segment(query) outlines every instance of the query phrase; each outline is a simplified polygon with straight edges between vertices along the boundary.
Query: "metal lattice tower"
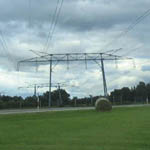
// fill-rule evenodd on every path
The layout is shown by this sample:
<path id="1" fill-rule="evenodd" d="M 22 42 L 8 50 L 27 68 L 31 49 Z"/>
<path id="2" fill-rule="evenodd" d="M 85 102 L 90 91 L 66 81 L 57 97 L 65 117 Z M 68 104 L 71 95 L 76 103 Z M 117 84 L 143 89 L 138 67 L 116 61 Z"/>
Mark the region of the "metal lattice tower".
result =
<path id="1" fill-rule="evenodd" d="M 41 65 L 45 65 L 49 64 L 50 67 L 49 72 L 49 108 L 51 105 L 51 98 L 52 76 L 52 68 L 53 62 L 61 63 L 62 62 L 66 62 L 67 68 L 69 68 L 69 62 L 72 62 L 81 61 L 85 62 L 85 66 L 87 67 L 87 63 L 91 61 L 93 61 L 99 64 L 101 67 L 102 74 L 103 80 L 104 96 L 106 97 L 108 96 L 107 89 L 107 85 L 106 81 L 104 65 L 104 61 L 111 61 L 116 60 L 114 61 L 120 60 L 131 59 L 133 58 L 129 58 L 116 55 L 105 53 L 73 53 L 55 54 L 50 54 L 41 52 L 37 52 L 35 53 L 39 56 L 38 57 L 34 57 L 29 59 L 22 60 L 18 62 L 18 71 L 22 64 L 34 64 L 37 66 Z"/>

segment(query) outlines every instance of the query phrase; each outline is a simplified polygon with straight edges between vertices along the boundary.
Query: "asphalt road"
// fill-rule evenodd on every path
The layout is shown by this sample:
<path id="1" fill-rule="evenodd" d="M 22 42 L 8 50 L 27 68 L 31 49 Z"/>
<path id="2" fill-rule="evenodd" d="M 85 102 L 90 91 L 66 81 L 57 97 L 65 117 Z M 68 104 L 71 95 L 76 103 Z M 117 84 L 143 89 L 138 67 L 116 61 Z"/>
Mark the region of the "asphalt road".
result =
<path id="1" fill-rule="evenodd" d="M 0 110 L 0 115 L 12 114 L 16 114 L 29 113 L 36 113 L 41 112 L 56 111 L 62 111 L 77 110 L 86 110 L 95 109 L 95 107 L 62 107 L 60 108 L 49 108 L 33 109 L 10 109 Z M 123 105 L 113 106 L 113 108 L 120 107 L 141 107 L 146 106 L 144 107 L 149 106 L 150 106 L 150 104 L 141 104 L 139 105 Z"/>

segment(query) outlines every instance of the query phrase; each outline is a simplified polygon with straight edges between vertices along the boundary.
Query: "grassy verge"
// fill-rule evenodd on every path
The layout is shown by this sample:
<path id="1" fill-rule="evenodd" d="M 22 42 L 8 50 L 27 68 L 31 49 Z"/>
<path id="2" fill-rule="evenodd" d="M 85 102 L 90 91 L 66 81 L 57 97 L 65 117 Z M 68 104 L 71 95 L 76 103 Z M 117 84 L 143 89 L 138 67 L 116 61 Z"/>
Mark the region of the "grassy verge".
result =
<path id="1" fill-rule="evenodd" d="M 6 115 L 0 115 L 0 149 L 3 150 L 67 150 L 150 150 L 150 107 L 138 107 L 136 108 L 115 108 L 112 112 L 98 113 L 93 110 L 76 111 L 54 112 L 40 113 L 28 114 Z"/>

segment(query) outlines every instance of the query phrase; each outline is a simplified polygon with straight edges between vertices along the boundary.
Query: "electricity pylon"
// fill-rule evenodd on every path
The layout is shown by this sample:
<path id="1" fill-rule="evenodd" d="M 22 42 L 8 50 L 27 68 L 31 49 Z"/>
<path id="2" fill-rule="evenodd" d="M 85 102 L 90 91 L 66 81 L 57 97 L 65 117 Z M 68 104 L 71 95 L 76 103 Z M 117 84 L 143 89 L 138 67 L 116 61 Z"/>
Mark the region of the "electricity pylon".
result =
<path id="1" fill-rule="evenodd" d="M 104 96 L 107 97 L 108 95 L 107 90 L 107 86 L 105 72 L 104 65 L 104 61 L 113 61 L 120 60 L 131 59 L 133 58 L 129 58 L 116 55 L 105 53 L 73 53 L 55 54 L 50 54 L 46 53 L 38 52 L 39 55 L 36 57 L 35 57 L 28 59 L 23 60 L 18 62 L 18 71 L 19 69 L 21 64 L 34 64 L 38 67 L 40 65 L 47 65 L 49 63 L 49 98 L 49 108 L 51 105 L 51 96 L 52 78 L 52 68 L 53 62 L 61 63 L 62 62 L 66 62 L 67 68 L 69 68 L 69 62 L 72 62 L 81 61 L 85 62 L 85 67 L 87 67 L 87 63 L 91 61 L 97 62 L 100 61 L 102 74 L 103 80 Z"/>

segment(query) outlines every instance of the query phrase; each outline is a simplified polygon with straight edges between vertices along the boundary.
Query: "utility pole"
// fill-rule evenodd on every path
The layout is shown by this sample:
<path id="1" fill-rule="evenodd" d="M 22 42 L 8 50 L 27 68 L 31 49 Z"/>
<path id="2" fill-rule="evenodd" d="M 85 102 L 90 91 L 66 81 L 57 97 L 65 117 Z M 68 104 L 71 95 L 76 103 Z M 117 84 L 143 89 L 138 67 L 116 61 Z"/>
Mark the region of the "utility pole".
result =
<path id="1" fill-rule="evenodd" d="M 52 84 L 51 86 L 52 74 L 52 59 L 50 59 L 50 66 L 49 79 L 49 100 L 48 105 L 50 109 L 51 106 L 51 88 Z M 52 57 L 51 56 L 51 58 L 52 58 Z"/>
<path id="2" fill-rule="evenodd" d="M 77 98 L 75 98 L 74 101 L 74 106 L 76 107 L 77 102 Z"/>
<path id="3" fill-rule="evenodd" d="M 62 99 L 60 89 L 60 84 L 58 82 L 58 86 L 59 98 L 59 104 L 61 107 L 62 103 Z"/>
<path id="4" fill-rule="evenodd" d="M 149 104 L 149 100 L 147 96 L 146 101 L 146 103 Z"/>
<path id="5" fill-rule="evenodd" d="M 123 96 L 121 95 L 120 99 L 121 97 L 121 106 L 123 103 Z"/>
<path id="6" fill-rule="evenodd" d="M 107 91 L 107 87 L 105 73 L 104 66 L 103 57 L 101 53 L 101 67 L 103 80 L 103 84 L 104 92 L 104 96 L 107 97 L 108 96 Z"/>
<path id="7" fill-rule="evenodd" d="M 93 99 L 92 95 L 88 95 L 90 96 L 91 104 L 93 107 Z"/>
<path id="8" fill-rule="evenodd" d="M 36 85 L 38 84 L 32 84 L 34 85 L 30 85 L 26 87 L 18 87 L 18 89 L 27 88 L 33 88 L 34 90 L 34 94 L 33 95 L 37 101 L 37 109 L 39 109 L 39 94 L 37 94 L 37 89 L 40 87 Z M 22 104 L 20 101 L 20 109 L 22 105 Z"/>
<path id="9" fill-rule="evenodd" d="M 37 96 L 37 85 L 35 83 L 34 88 L 34 96 Z"/>
<path id="10" fill-rule="evenodd" d="M 40 105 L 39 95 L 39 93 L 37 96 L 37 108 L 39 111 Z"/>
<path id="11" fill-rule="evenodd" d="M 114 106 L 115 102 L 115 96 L 113 94 L 113 100 L 112 101 L 114 102 L 112 102 Z"/>

